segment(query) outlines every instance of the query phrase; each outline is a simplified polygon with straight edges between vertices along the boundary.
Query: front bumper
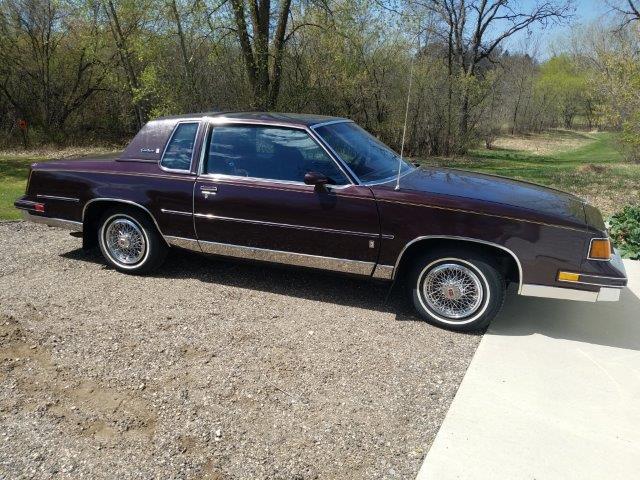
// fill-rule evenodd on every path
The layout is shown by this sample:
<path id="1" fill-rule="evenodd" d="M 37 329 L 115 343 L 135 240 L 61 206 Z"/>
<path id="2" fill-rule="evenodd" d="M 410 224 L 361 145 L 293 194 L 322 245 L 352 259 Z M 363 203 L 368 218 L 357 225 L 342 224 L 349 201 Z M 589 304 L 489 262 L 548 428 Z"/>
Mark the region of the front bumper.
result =
<path id="1" fill-rule="evenodd" d="M 573 282 L 567 281 L 567 286 L 563 287 L 527 284 L 523 284 L 520 293 L 520 295 L 570 300 L 591 302 L 604 301 L 618 301 L 620 297 L 620 293 L 627 283 L 627 277 L 624 265 L 620 256 L 616 250 L 610 261 L 612 265 L 622 276 L 610 277 L 586 274 L 580 274 L 580 281 Z M 572 284 L 576 286 L 581 285 L 586 286 L 589 290 L 580 289 L 572 287 Z"/>

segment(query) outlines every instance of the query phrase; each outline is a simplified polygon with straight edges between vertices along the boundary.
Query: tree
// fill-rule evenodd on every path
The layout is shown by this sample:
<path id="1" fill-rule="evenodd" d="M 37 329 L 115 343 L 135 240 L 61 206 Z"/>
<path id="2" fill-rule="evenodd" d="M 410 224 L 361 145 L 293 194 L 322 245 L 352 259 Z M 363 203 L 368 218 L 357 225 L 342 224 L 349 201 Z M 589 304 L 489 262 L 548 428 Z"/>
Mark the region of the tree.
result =
<path id="1" fill-rule="evenodd" d="M 259 109 L 270 110 L 275 106 L 280 90 L 282 67 L 282 61 L 286 40 L 285 36 L 291 8 L 291 0 L 279 0 L 277 12 L 272 12 L 270 0 L 231 0 L 237 34 L 241 49 L 248 78 L 254 97 L 254 106 Z M 276 26 L 274 31 L 271 30 L 272 20 L 275 16 Z"/>

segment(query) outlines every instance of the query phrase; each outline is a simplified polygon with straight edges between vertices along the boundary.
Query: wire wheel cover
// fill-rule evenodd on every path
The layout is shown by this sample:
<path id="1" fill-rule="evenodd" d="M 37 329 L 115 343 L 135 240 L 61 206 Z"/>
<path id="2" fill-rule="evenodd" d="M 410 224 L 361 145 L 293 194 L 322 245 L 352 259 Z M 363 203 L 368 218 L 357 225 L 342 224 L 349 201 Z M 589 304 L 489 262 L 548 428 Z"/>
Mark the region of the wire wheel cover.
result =
<path id="1" fill-rule="evenodd" d="M 127 219 L 120 218 L 111 222 L 107 227 L 104 234 L 105 243 L 108 251 L 112 258 L 119 263 L 126 265 L 132 265 L 138 263 L 144 256 L 146 252 L 146 244 L 145 237 L 140 227 L 132 221 Z"/>
<path id="2" fill-rule="evenodd" d="M 425 275 L 422 287 L 423 296 L 429 307 L 437 314 L 452 319 L 463 319 L 475 313 L 481 306 L 484 295 L 481 280 L 471 269 L 459 264 L 451 263 L 444 263 L 433 268 Z"/>

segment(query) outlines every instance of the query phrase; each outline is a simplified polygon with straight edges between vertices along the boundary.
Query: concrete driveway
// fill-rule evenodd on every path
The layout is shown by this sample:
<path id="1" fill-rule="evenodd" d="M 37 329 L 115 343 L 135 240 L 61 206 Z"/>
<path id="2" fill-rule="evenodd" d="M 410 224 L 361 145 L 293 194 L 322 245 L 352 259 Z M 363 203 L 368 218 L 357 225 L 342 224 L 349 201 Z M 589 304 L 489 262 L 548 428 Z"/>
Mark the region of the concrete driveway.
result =
<path id="1" fill-rule="evenodd" d="M 632 479 L 640 476 L 640 262 L 624 262 L 631 281 L 620 302 L 591 304 L 511 296 L 502 313 L 483 338 L 445 419 L 418 475 L 419 480 L 476 479 Z"/>

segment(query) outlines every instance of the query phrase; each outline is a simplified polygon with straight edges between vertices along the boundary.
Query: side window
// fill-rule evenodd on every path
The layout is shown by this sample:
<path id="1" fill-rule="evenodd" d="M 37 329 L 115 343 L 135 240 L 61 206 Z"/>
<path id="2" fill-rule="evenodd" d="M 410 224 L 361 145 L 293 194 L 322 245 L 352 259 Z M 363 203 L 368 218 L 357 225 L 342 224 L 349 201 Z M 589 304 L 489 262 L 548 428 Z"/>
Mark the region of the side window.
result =
<path id="1" fill-rule="evenodd" d="M 162 158 L 160 163 L 162 167 L 170 169 L 190 171 L 190 169 L 195 140 L 199 123 L 179 123 L 175 129 Z"/>
<path id="2" fill-rule="evenodd" d="M 207 160 L 204 169 L 204 173 L 215 174 L 222 174 L 276 180 L 303 182 L 305 174 L 311 171 L 321 173 L 328 177 L 333 185 L 343 185 L 349 182 L 330 156 L 305 131 L 285 128 L 254 126 L 218 126 L 213 128 L 209 140 Z"/>

